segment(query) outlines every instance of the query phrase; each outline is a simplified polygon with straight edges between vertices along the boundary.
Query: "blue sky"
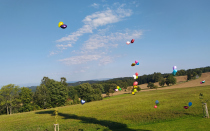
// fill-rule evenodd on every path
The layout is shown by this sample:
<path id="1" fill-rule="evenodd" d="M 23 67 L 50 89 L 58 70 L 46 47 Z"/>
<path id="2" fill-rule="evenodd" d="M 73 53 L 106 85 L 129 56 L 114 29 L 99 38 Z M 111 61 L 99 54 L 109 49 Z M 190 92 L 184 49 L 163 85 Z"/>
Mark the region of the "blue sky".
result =
<path id="1" fill-rule="evenodd" d="M 178 70 L 209 66 L 210 64 L 209 58 L 210 54 L 210 15 L 209 0 L 184 0 L 169 1 L 167 0 L 122 0 L 115 1 L 101 0 L 96 1 L 92 0 L 71 1 L 65 0 L 62 1 L 48 0 L 43 1 L 39 0 L 35 1 L 21 0 L 17 1 L 7 0 L 9 1 L 0 1 L 0 58 L 1 62 L 0 67 L 0 85 L 14 84 L 24 86 L 38 85 L 44 76 L 60 81 L 60 77 L 66 77 L 68 81 L 78 81 L 105 78 L 132 77 L 137 71 L 140 75 L 147 74 L 151 74 L 155 72 L 168 73 L 173 72 L 172 67 L 176 65 Z M 60 21 L 67 25 L 66 29 L 57 28 Z M 132 39 L 135 39 L 134 44 L 126 45 L 126 42 Z M 136 59 L 140 64 L 133 67 L 130 66 Z"/>

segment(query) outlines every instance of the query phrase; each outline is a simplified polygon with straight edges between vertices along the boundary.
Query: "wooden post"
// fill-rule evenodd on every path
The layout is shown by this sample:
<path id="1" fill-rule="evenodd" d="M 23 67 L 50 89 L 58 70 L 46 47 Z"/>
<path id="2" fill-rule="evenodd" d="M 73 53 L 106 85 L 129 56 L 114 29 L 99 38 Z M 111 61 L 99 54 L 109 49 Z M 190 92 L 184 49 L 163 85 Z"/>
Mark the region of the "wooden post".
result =
<path id="1" fill-rule="evenodd" d="M 208 108 L 207 107 L 207 103 L 203 103 L 203 110 L 204 116 L 205 118 L 209 118 Z"/>
<path id="2" fill-rule="evenodd" d="M 59 124 L 54 124 L 54 131 L 56 131 L 56 126 L 58 126 L 58 131 L 59 131 Z"/>
<path id="3" fill-rule="evenodd" d="M 55 116 L 55 123 L 57 124 L 54 124 L 54 131 L 56 131 L 56 126 L 58 126 L 58 131 L 59 131 L 59 124 L 57 123 L 58 111 L 56 108 L 54 112 Z"/>

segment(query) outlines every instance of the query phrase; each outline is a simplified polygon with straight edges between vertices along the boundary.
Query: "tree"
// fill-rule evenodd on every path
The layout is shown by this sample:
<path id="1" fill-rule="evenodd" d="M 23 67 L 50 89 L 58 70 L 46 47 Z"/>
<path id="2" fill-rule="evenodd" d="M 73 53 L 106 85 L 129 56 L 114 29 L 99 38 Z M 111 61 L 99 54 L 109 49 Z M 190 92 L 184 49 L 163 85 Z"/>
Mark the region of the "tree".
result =
<path id="1" fill-rule="evenodd" d="M 112 94 L 113 97 L 114 90 L 113 89 L 109 89 L 109 93 L 113 93 Z"/>
<path id="2" fill-rule="evenodd" d="M 68 85 L 66 82 L 66 78 L 65 77 L 61 77 L 61 84 L 62 84 L 67 87 Z"/>
<path id="3" fill-rule="evenodd" d="M 75 104 L 79 104 L 80 100 L 79 102 L 79 98 L 77 94 L 75 94 L 73 100 L 74 105 Z"/>
<path id="4" fill-rule="evenodd" d="M 176 84 L 177 80 L 174 76 L 171 83 L 172 85 Z"/>
<path id="5" fill-rule="evenodd" d="M 109 95 L 109 91 L 108 93 L 107 91 L 106 96 L 111 97 Z"/>
<path id="6" fill-rule="evenodd" d="M 102 91 L 100 92 L 105 92 L 104 89 L 103 85 L 101 84 L 93 84 L 91 85 L 93 89 L 100 89 Z"/>
<path id="7" fill-rule="evenodd" d="M 179 70 L 178 70 L 176 74 L 178 76 L 182 76 L 186 75 L 186 71 L 183 69 Z"/>
<path id="8" fill-rule="evenodd" d="M 50 103 L 52 107 L 56 107 L 60 106 L 65 105 L 65 103 L 67 99 L 68 95 L 67 94 L 67 89 L 65 85 L 60 82 L 54 81 L 55 80 L 50 80 L 50 82 L 47 86 L 48 89 L 50 93 L 51 103 Z"/>
<path id="9" fill-rule="evenodd" d="M 33 108 L 31 104 L 31 102 L 33 98 L 32 97 L 33 93 L 31 92 L 32 90 L 26 87 L 22 87 L 21 90 L 20 95 L 19 93 L 20 99 L 23 105 L 20 110 L 22 112 L 29 111 L 33 110 Z"/>
<path id="10" fill-rule="evenodd" d="M 56 107 L 60 106 L 65 105 L 65 103 L 68 97 L 67 92 L 67 87 L 66 78 L 62 77 L 60 82 L 56 81 L 52 79 L 47 78 L 49 77 L 44 77 L 42 80 L 41 85 L 46 87 L 46 91 L 48 91 L 49 97 L 50 95 L 50 101 L 47 105 L 49 108 L 49 106 L 52 107 Z M 43 99 L 42 103 L 43 101 L 45 104 L 46 99 Z M 46 92 L 44 93 L 46 94 Z"/>
<path id="11" fill-rule="evenodd" d="M 176 84 L 176 78 L 175 78 L 171 75 L 169 75 L 166 79 L 166 83 L 168 87 L 170 84 L 174 84 L 172 85 Z"/>
<path id="12" fill-rule="evenodd" d="M 169 75 L 166 79 L 166 83 L 168 87 L 172 81 L 172 75 Z"/>
<path id="13" fill-rule="evenodd" d="M 163 77 L 159 79 L 159 85 L 163 87 L 164 86 L 166 81 L 165 80 Z"/>
<path id="14" fill-rule="evenodd" d="M 149 82 L 147 86 L 148 88 L 153 89 L 154 85 L 154 83 L 150 82 Z"/>
<path id="15" fill-rule="evenodd" d="M 161 73 L 157 72 L 159 73 L 154 72 L 152 79 L 153 79 L 153 82 L 158 82 L 158 80 L 162 77 Z"/>
<path id="16" fill-rule="evenodd" d="M 122 83 L 121 87 L 125 89 L 127 89 L 128 84 L 126 83 L 128 82 L 122 82 Z"/>
<path id="17" fill-rule="evenodd" d="M 187 74 L 187 80 L 191 80 L 191 73 L 189 71 Z"/>
<path id="18" fill-rule="evenodd" d="M 109 92 L 110 86 L 109 85 L 111 84 L 105 83 L 102 84 L 104 88 L 104 92 Z"/>
<path id="19" fill-rule="evenodd" d="M 94 90 L 90 84 L 88 83 L 84 83 L 80 85 L 79 84 L 79 88 L 78 92 L 80 96 L 80 98 L 86 101 L 87 102 L 93 101 L 94 99 Z"/>
<path id="20" fill-rule="evenodd" d="M 94 99 L 95 101 L 100 100 L 102 100 L 104 98 L 100 95 L 102 95 L 102 93 L 100 89 L 99 88 L 95 88 L 97 89 L 94 89 Z"/>
<path id="21" fill-rule="evenodd" d="M 141 89 L 139 85 L 137 88 L 138 93 L 140 90 L 141 92 Z"/>
<path id="22" fill-rule="evenodd" d="M 195 72 L 193 72 L 193 79 L 195 79 L 197 75 L 197 73 Z"/>
<path id="23" fill-rule="evenodd" d="M 76 93 L 79 98 L 77 90 L 72 86 L 68 86 L 67 89 L 68 87 L 68 97 L 73 100 L 74 100 L 75 94 L 76 96 Z"/>
<path id="24" fill-rule="evenodd" d="M 197 73 L 200 78 L 202 74 L 202 71 L 200 70 L 198 70 Z"/>
<path id="25" fill-rule="evenodd" d="M 19 95 L 19 86 L 15 86 L 14 84 L 10 84 L 2 87 L 0 92 L 1 98 L 2 100 L 0 104 L 1 106 L 5 106 L 7 111 L 8 112 L 6 113 L 11 115 L 12 113 L 12 109 L 18 107 L 19 107 L 20 103 L 20 99 L 18 99 Z M 10 110 L 10 111 L 8 110 L 9 108 Z"/>
<path id="26" fill-rule="evenodd" d="M 43 77 L 42 81 L 41 79 L 41 84 L 42 84 L 46 86 L 48 83 L 50 79 L 47 77 Z"/>
<path id="27" fill-rule="evenodd" d="M 112 83 L 113 84 L 105 83 L 103 84 L 104 90 L 104 92 L 109 92 L 109 89 L 114 89 L 112 90 L 116 89 L 117 85 Z"/>
<path id="28" fill-rule="evenodd" d="M 39 107 L 43 109 L 44 108 L 51 107 L 51 103 L 50 92 L 44 84 L 41 84 L 39 87 L 38 85 L 34 94 L 33 99 L 34 104 L 39 106 Z"/>
<path id="29" fill-rule="evenodd" d="M 115 90 L 117 86 L 116 84 L 110 84 L 110 89 Z"/>

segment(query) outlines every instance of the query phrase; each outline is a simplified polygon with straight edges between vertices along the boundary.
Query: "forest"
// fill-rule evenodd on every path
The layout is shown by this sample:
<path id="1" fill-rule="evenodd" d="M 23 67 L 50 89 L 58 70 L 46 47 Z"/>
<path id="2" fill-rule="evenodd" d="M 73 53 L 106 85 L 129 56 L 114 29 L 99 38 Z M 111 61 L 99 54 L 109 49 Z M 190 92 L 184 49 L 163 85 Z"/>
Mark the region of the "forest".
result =
<path id="1" fill-rule="evenodd" d="M 164 86 L 164 84 L 171 85 L 176 84 L 176 78 L 170 73 L 162 74 L 158 72 L 155 72 L 152 74 L 140 76 L 135 80 L 131 77 L 117 78 L 109 80 L 103 81 L 88 81 L 78 82 L 73 86 L 67 82 L 66 78 L 62 77 L 60 81 L 56 81 L 47 77 L 43 77 L 40 83 L 40 85 L 35 88 L 33 92 L 29 87 L 20 87 L 13 84 L 9 84 L 1 87 L 0 92 L 0 114 L 10 114 L 22 112 L 26 112 L 38 110 L 42 109 L 46 109 L 75 104 L 79 104 L 81 99 L 87 102 L 102 100 L 103 98 L 101 95 L 106 93 L 108 97 L 110 93 L 114 93 L 114 89 L 118 86 L 125 90 L 126 90 L 128 86 L 133 86 L 133 81 L 137 81 L 139 85 L 146 83 L 148 83 L 148 88 L 156 88 L 153 83 L 158 82 L 160 86 Z M 195 79 L 197 76 L 201 76 L 201 74 L 206 72 L 210 72 L 210 66 L 206 67 L 184 70 L 178 70 L 176 76 L 183 76 L 187 75 L 187 80 Z M 140 85 L 137 90 L 139 91 L 141 90 Z"/>

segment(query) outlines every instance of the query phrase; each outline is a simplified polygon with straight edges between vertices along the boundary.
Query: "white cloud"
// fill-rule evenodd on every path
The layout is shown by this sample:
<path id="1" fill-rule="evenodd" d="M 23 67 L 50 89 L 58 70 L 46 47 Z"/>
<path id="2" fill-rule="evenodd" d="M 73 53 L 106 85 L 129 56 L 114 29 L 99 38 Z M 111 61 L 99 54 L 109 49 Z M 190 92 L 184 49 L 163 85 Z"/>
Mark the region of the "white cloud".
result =
<path id="1" fill-rule="evenodd" d="M 98 30 L 98 34 L 103 35 L 105 35 L 106 31 L 107 33 L 111 27 L 114 27 L 112 26 L 108 25 L 110 26 L 107 26 L 107 27 L 103 29 L 98 29 L 97 32 Z"/>
<path id="2" fill-rule="evenodd" d="M 91 67 L 84 67 L 82 68 L 88 69 Z"/>
<path id="3" fill-rule="evenodd" d="M 74 73 L 76 73 L 87 72 L 84 70 L 78 70 L 74 71 Z"/>
<path id="4" fill-rule="evenodd" d="M 57 54 L 53 51 L 49 53 L 51 54 L 49 55 L 53 55 Z"/>
<path id="5" fill-rule="evenodd" d="M 113 60 L 114 59 L 109 56 L 105 56 L 104 58 L 100 60 L 99 66 L 105 65 L 112 62 Z"/>
<path id="6" fill-rule="evenodd" d="M 62 45 L 64 44 L 57 44 L 56 46 L 61 49 L 66 49 L 68 47 L 72 47 L 72 44 Z"/>
<path id="7" fill-rule="evenodd" d="M 78 39 L 78 37 L 83 35 L 85 33 L 92 33 L 94 29 L 97 29 L 97 27 L 102 26 L 109 24 L 118 22 L 122 20 L 122 18 L 130 16 L 132 13 L 133 12 L 129 9 L 126 9 L 120 8 L 124 6 L 121 6 L 115 10 L 107 9 L 106 11 L 96 12 L 91 15 L 86 16 L 83 20 L 84 24 L 84 26 L 77 31 L 72 33 L 72 34 L 62 38 L 56 41 L 59 42 L 70 41 L 70 43 L 75 43 Z"/>
<path id="8" fill-rule="evenodd" d="M 68 75 L 72 73 L 66 72 L 58 72 L 60 73 L 55 73 L 45 74 L 48 76 L 53 76 L 64 75 Z"/>
<path id="9" fill-rule="evenodd" d="M 89 61 L 97 60 L 102 57 L 100 56 L 102 55 L 84 55 L 80 56 L 74 56 L 69 58 L 63 59 L 58 61 L 60 61 L 67 65 L 72 65 L 85 63 Z"/>
<path id="10" fill-rule="evenodd" d="M 81 28 L 69 35 L 58 40 L 56 41 L 59 42 L 64 42 L 68 41 L 68 44 L 57 44 L 56 47 L 62 51 L 63 50 L 69 48 L 67 47 L 72 47 L 72 43 L 73 44 L 77 41 L 79 37 L 86 33 L 93 33 L 93 30 L 97 29 L 98 27 L 107 25 L 108 24 L 116 23 L 123 20 L 123 18 L 127 17 L 132 15 L 132 11 L 133 10 L 121 8 L 125 6 L 125 4 L 120 5 L 119 3 L 113 5 L 116 7 L 112 7 L 116 10 L 112 10 L 108 8 L 106 9 L 108 10 L 93 13 L 93 14 L 86 16 L 83 20 L 84 24 Z M 91 41 L 91 39 L 86 42 L 90 44 L 88 45 L 87 43 L 86 47 L 91 49 L 96 49 L 100 47 L 105 47 L 105 43 L 101 42 L 96 45 L 98 46 L 92 46 L 91 42 L 93 42 L 93 38 Z M 50 55 L 53 55 L 58 53 L 52 52 L 51 51 Z M 103 31 L 102 29 L 101 34 L 106 31 Z M 99 5 L 95 3 L 94 3 L 93 5 Z M 117 46 L 116 44 L 115 47 Z"/>
<path id="11" fill-rule="evenodd" d="M 91 6 L 95 8 L 99 8 L 99 4 L 93 3 Z"/>
<path id="12" fill-rule="evenodd" d="M 120 32 L 112 33 L 109 35 L 101 35 L 97 34 L 93 35 L 84 43 L 82 49 L 81 47 L 81 51 L 73 51 L 80 54 L 80 56 L 75 56 L 68 58 L 60 60 L 58 60 L 64 63 L 64 64 L 69 65 L 82 64 L 90 61 L 102 59 L 103 60 L 99 61 L 99 65 L 104 65 L 109 63 L 112 62 L 112 61 L 114 57 L 112 56 L 113 57 L 106 56 L 110 51 L 109 47 L 117 47 L 119 44 L 120 43 L 125 45 L 126 41 L 130 41 L 132 39 L 137 39 L 141 37 L 142 33 L 142 31 L 140 30 L 136 30 L 132 31 L 132 30 L 127 29 L 122 33 Z M 96 50 L 100 48 L 103 48 L 103 50 Z"/>
<path id="13" fill-rule="evenodd" d="M 130 4 L 134 4 L 137 8 L 139 5 L 138 1 L 134 1 Z"/>
<path id="14" fill-rule="evenodd" d="M 57 54 L 63 51 L 51 51 L 50 54 L 50 56 Z"/>
<path id="15" fill-rule="evenodd" d="M 119 42 L 123 42 L 123 40 L 125 44 L 127 42 L 125 41 L 130 41 L 132 39 L 136 39 L 140 38 L 141 34 L 142 36 L 142 31 L 138 30 L 130 31 L 131 30 L 126 30 L 125 33 L 115 32 L 117 33 L 110 33 L 112 34 L 105 36 L 107 35 L 98 35 L 100 34 L 93 35 L 86 41 L 85 42 L 83 45 L 83 46 L 82 50 L 87 52 L 87 50 L 94 50 L 99 48 L 106 47 L 106 48 L 111 46 L 112 47 L 117 47 Z"/>

